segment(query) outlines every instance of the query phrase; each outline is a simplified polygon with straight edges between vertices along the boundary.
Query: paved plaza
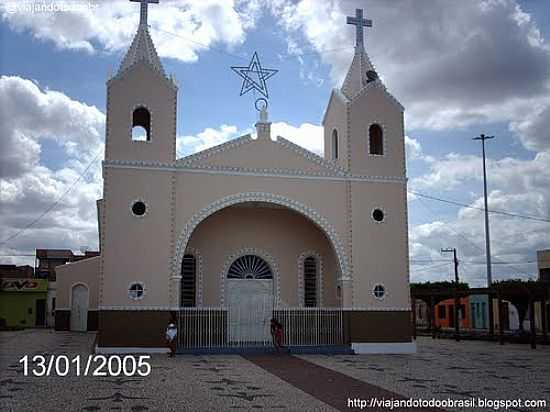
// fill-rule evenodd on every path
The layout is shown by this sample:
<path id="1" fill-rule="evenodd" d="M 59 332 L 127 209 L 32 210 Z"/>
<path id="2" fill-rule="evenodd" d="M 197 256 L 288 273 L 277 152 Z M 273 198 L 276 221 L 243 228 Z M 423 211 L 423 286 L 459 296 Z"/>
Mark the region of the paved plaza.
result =
<path id="1" fill-rule="evenodd" d="M 215 411 L 264 410 L 313 411 L 360 410 L 347 407 L 347 397 L 360 397 L 367 400 L 371 397 L 441 399 L 465 399 L 475 397 L 504 400 L 509 399 L 546 399 L 550 403 L 550 348 L 544 346 L 532 351 L 528 346 L 498 344 L 483 342 L 457 342 L 446 340 L 418 339 L 418 353 L 413 355 L 304 355 L 291 357 L 284 355 L 245 356 L 227 355 L 199 356 L 185 355 L 169 358 L 165 355 L 154 355 L 151 360 L 152 372 L 148 377 L 76 377 L 74 371 L 67 377 L 52 376 L 46 377 L 24 376 L 19 359 L 25 355 L 80 355 L 88 357 L 96 335 L 92 333 L 55 332 L 50 330 L 26 330 L 14 332 L 0 332 L 0 411 Z M 509 411 L 532 411 L 545 409 L 514 408 Z"/>

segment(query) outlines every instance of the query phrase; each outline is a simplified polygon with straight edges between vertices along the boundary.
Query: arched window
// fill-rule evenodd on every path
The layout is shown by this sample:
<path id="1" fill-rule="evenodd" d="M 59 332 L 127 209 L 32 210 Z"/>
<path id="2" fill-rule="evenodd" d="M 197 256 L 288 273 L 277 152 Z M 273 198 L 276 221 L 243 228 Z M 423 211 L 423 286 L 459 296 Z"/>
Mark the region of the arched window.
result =
<path id="1" fill-rule="evenodd" d="M 139 107 L 134 110 L 132 117 L 132 141 L 151 141 L 151 116 L 149 111 L 144 107 Z"/>
<path id="2" fill-rule="evenodd" d="M 333 159 L 338 159 L 339 154 L 338 151 L 339 150 L 338 143 L 338 133 L 336 129 L 334 129 L 332 135 L 332 151 Z"/>
<path id="3" fill-rule="evenodd" d="M 183 258 L 181 270 L 181 307 L 192 307 L 196 306 L 196 260 L 195 256 L 189 254 L 185 254 Z"/>
<path id="4" fill-rule="evenodd" d="M 384 155 L 383 142 L 383 131 L 381 127 L 377 124 L 372 124 L 369 129 L 369 153 L 372 155 Z"/>
<path id="5" fill-rule="evenodd" d="M 317 262 L 316 258 L 310 256 L 305 259 L 303 264 L 304 292 L 304 307 L 317 307 L 317 293 L 318 285 Z"/>
<path id="6" fill-rule="evenodd" d="M 243 255 L 233 262 L 228 272 L 227 277 L 231 279 L 273 279 L 273 274 L 270 267 L 265 260 L 258 256 L 254 255 Z"/>

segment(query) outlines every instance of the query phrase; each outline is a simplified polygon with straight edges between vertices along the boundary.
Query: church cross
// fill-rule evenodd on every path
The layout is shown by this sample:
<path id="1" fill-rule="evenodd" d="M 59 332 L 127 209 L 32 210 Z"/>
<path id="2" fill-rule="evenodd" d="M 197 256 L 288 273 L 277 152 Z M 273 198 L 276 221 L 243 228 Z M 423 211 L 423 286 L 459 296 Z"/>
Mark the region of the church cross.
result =
<path id="1" fill-rule="evenodd" d="M 139 2 L 140 4 L 140 25 L 147 25 L 147 20 L 148 4 L 151 3 L 158 4 L 160 0 L 129 0 L 132 2 Z"/>
<path id="2" fill-rule="evenodd" d="M 372 20 L 364 19 L 363 16 L 363 9 L 356 9 L 356 15 L 357 16 L 353 17 L 347 16 L 347 24 L 351 24 L 356 26 L 356 46 L 363 45 L 363 41 L 364 33 L 363 27 L 372 27 Z"/>

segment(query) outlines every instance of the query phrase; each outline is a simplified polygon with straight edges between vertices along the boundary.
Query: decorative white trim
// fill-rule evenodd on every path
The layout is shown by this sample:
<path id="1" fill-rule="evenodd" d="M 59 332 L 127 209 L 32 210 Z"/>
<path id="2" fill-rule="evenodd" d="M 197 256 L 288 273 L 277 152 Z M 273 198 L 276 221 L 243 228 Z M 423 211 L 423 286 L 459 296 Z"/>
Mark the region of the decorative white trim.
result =
<path id="1" fill-rule="evenodd" d="M 387 89 L 380 79 L 368 83 L 351 99 L 351 103 L 353 103 L 359 98 L 365 94 L 372 88 L 378 88 L 385 92 L 390 99 L 390 102 L 394 104 L 401 112 L 404 112 L 404 107 Z"/>
<path id="2" fill-rule="evenodd" d="M 321 124 L 325 127 L 326 117 L 334 99 L 337 97 L 340 99 L 341 103 L 346 104 L 350 101 L 349 100 L 339 89 L 335 88 L 333 88 L 330 95 L 328 103 L 323 116 Z"/>
<path id="3" fill-rule="evenodd" d="M 416 353 L 416 342 L 402 342 L 380 343 L 361 343 L 351 342 L 351 349 L 357 354 L 409 354 Z"/>
<path id="4" fill-rule="evenodd" d="M 71 308 L 69 307 L 57 307 L 53 310 L 56 311 L 71 311 Z M 88 312 L 92 311 L 96 311 L 100 310 L 96 307 L 97 308 L 88 308 Z"/>
<path id="5" fill-rule="evenodd" d="M 334 172 L 339 175 L 344 175 L 346 171 L 341 167 L 333 162 L 327 161 L 322 157 L 292 142 L 278 135 L 276 142 L 287 149 L 288 149 L 305 158 L 305 159 L 315 163 Z"/>
<path id="6" fill-rule="evenodd" d="M 176 208 L 176 202 L 177 192 L 176 185 L 177 183 L 175 173 L 170 173 L 170 180 L 171 187 L 170 198 L 170 242 L 169 247 L 172 252 L 175 248 L 175 230 Z M 181 304 L 180 300 L 181 288 L 181 276 L 174 276 L 170 271 L 166 274 L 172 278 L 178 277 L 176 286 L 173 282 L 169 282 L 169 299 L 170 305 L 175 306 L 175 305 L 179 306 Z M 168 259 L 167 264 L 169 268 L 172 263 L 172 257 L 171 253 L 167 255 Z M 179 273 L 181 275 L 181 267 Z M 175 157 L 175 150 L 173 156 Z M 175 112 L 173 116 L 176 116 Z"/>
<path id="7" fill-rule="evenodd" d="M 179 235 L 174 256 L 172 268 L 172 275 L 177 275 L 177 269 L 181 264 L 182 258 L 190 237 L 195 228 L 206 218 L 216 212 L 227 207 L 240 203 L 249 202 L 264 202 L 282 205 L 303 215 L 320 227 L 330 240 L 333 248 L 337 256 L 340 270 L 343 276 L 348 276 L 348 259 L 344 246 L 335 230 L 329 221 L 315 210 L 297 201 L 277 194 L 261 192 L 245 192 L 227 196 L 211 203 L 202 209 L 190 219 L 188 221 Z"/>
<path id="8" fill-rule="evenodd" d="M 369 306 L 367 307 L 355 306 L 353 307 L 343 307 L 342 310 L 349 311 L 366 311 L 387 312 L 394 312 L 407 311 L 411 311 L 411 307 L 382 307 L 378 306 L 378 307 Z"/>
<path id="9" fill-rule="evenodd" d="M 191 155 L 185 157 L 177 160 L 176 163 L 177 166 L 187 166 L 195 162 L 207 159 L 207 158 L 219 153 L 222 153 L 229 150 L 240 146 L 250 142 L 254 141 L 249 133 L 240 137 L 230 140 L 226 142 Z"/>
<path id="10" fill-rule="evenodd" d="M 355 47 L 352 61 L 342 85 L 341 90 L 343 94 L 352 99 L 370 84 L 375 82 L 366 83 L 364 76 L 367 69 L 376 70 L 365 50 L 364 46 L 360 45 Z M 351 83 L 352 75 L 358 71 L 360 78 L 360 83 L 355 85 Z M 355 71 L 354 68 L 358 65 L 359 66 Z M 378 78 L 377 81 L 381 81 Z"/>
<path id="11" fill-rule="evenodd" d="M 127 291 L 127 295 L 128 299 L 135 301 L 137 301 L 141 300 L 145 297 L 147 289 L 146 290 L 144 282 L 140 281 L 131 281 L 128 286 Z M 143 292 L 141 296 L 138 296 L 134 297 L 130 296 L 130 288 L 136 284 L 137 284 L 141 286 L 143 290 Z"/>
<path id="12" fill-rule="evenodd" d="M 129 134 L 130 142 L 139 144 L 140 143 L 144 143 L 151 144 L 153 139 L 153 114 L 151 109 L 147 105 L 143 103 L 139 103 L 134 105 L 131 111 L 131 116 L 129 124 L 130 124 L 129 130 Z M 145 140 L 134 140 L 132 137 L 133 125 L 132 127 L 133 121 L 133 115 L 136 109 L 143 108 L 148 111 L 150 123 L 149 124 L 149 134 Z"/>
<path id="13" fill-rule="evenodd" d="M 159 305 L 155 306 L 141 306 L 133 305 L 135 306 L 113 305 L 100 305 L 97 310 L 114 311 L 176 311 L 182 308 L 178 306 L 163 306 Z M 386 312 L 396 312 L 411 311 L 411 307 L 380 307 L 366 306 L 364 307 L 359 306 L 355 307 L 336 307 L 344 311 L 363 311 Z M 209 308 L 207 307 L 203 308 L 185 308 L 186 310 L 195 309 L 199 310 Z M 213 307 L 222 310 L 226 310 L 227 308 L 220 306 Z M 278 306 L 284 308 L 287 306 Z M 311 308 L 315 310 L 320 308 Z"/>
<path id="14" fill-rule="evenodd" d="M 372 295 L 379 301 L 383 301 L 388 295 L 388 291 L 386 286 L 382 283 L 379 282 L 374 284 L 371 290 Z M 381 286 L 384 290 L 384 292 L 382 296 L 378 297 L 375 293 L 375 288 L 379 286 Z"/>
<path id="15" fill-rule="evenodd" d="M 163 306 L 144 306 L 132 305 L 134 306 L 126 305 L 101 305 L 97 308 L 100 310 L 111 311 L 169 311 L 178 310 L 179 306 L 177 307 Z"/>
<path id="16" fill-rule="evenodd" d="M 170 352 L 170 348 L 156 347 L 104 347 L 96 346 L 94 353 L 97 354 L 135 354 L 165 354 Z"/>
<path id="17" fill-rule="evenodd" d="M 297 278 L 298 282 L 298 307 L 305 307 L 304 271 L 304 262 L 306 258 L 311 257 L 315 258 L 317 266 L 317 285 L 318 283 L 317 292 L 317 306 L 322 308 L 323 302 L 323 265 L 322 256 L 318 252 L 310 250 L 311 251 L 305 251 L 300 254 L 298 258 L 298 274 Z"/>
<path id="18" fill-rule="evenodd" d="M 366 134 L 367 138 L 367 153 L 368 157 L 381 159 L 382 158 L 388 157 L 387 134 L 387 128 L 384 122 L 377 120 L 373 120 L 368 125 Z M 381 128 L 382 132 L 382 154 L 371 154 L 370 137 L 370 126 L 377 125 Z"/>
<path id="19" fill-rule="evenodd" d="M 377 206 L 373 208 L 372 208 L 370 216 L 372 221 L 376 224 L 382 224 L 386 223 L 387 219 L 387 214 L 385 210 L 381 207 Z M 383 214 L 383 217 L 381 221 L 377 221 L 374 217 L 374 213 L 376 210 L 380 210 Z"/>
<path id="20" fill-rule="evenodd" d="M 155 47 L 149 33 L 148 26 L 140 24 L 137 30 L 132 42 L 121 63 L 118 71 L 115 77 L 117 77 L 128 71 L 133 66 L 137 63 L 143 61 L 160 74 L 166 77 Z"/>
<path id="21" fill-rule="evenodd" d="M 375 176 L 345 173 L 338 174 L 334 173 L 288 169 L 261 169 L 241 167 L 220 166 L 212 165 L 184 165 L 169 163 L 142 161 L 109 160 L 102 162 L 105 168 L 149 170 L 172 172 L 195 173 L 219 175 L 251 176 L 256 177 L 273 177 L 289 179 L 323 180 L 344 182 L 349 181 L 381 183 L 394 183 L 403 184 L 407 182 L 407 178 L 398 176 Z"/>
<path id="22" fill-rule="evenodd" d="M 141 198 L 139 198 L 132 200 L 129 205 L 131 215 L 137 218 L 144 218 L 149 212 L 149 205 L 146 201 Z M 139 215 L 135 214 L 133 210 L 133 206 L 136 202 L 140 202 L 144 203 L 145 207 L 145 211 L 143 215 Z"/>
<path id="23" fill-rule="evenodd" d="M 271 254 L 264 250 L 258 248 L 249 247 L 238 250 L 226 257 L 223 267 L 219 274 L 220 284 L 220 305 L 223 306 L 227 300 L 226 297 L 226 281 L 228 272 L 231 266 L 236 260 L 245 255 L 256 255 L 265 260 L 272 272 L 273 276 L 273 286 L 274 306 L 278 306 L 280 303 L 280 287 L 279 268 L 277 263 Z"/>

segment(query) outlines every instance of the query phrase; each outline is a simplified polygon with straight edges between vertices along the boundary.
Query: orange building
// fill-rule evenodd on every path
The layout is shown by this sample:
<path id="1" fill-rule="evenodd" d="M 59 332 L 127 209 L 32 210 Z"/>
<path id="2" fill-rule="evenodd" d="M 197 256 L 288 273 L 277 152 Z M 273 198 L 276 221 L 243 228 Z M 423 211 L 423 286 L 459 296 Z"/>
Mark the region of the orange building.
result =
<path id="1" fill-rule="evenodd" d="M 455 302 L 454 298 L 450 298 L 439 303 L 435 307 L 435 323 L 436 327 L 447 328 L 455 328 L 455 317 L 454 308 Z M 459 323 L 460 328 L 470 328 L 469 299 L 468 297 L 460 298 L 459 314 L 460 324 Z"/>

